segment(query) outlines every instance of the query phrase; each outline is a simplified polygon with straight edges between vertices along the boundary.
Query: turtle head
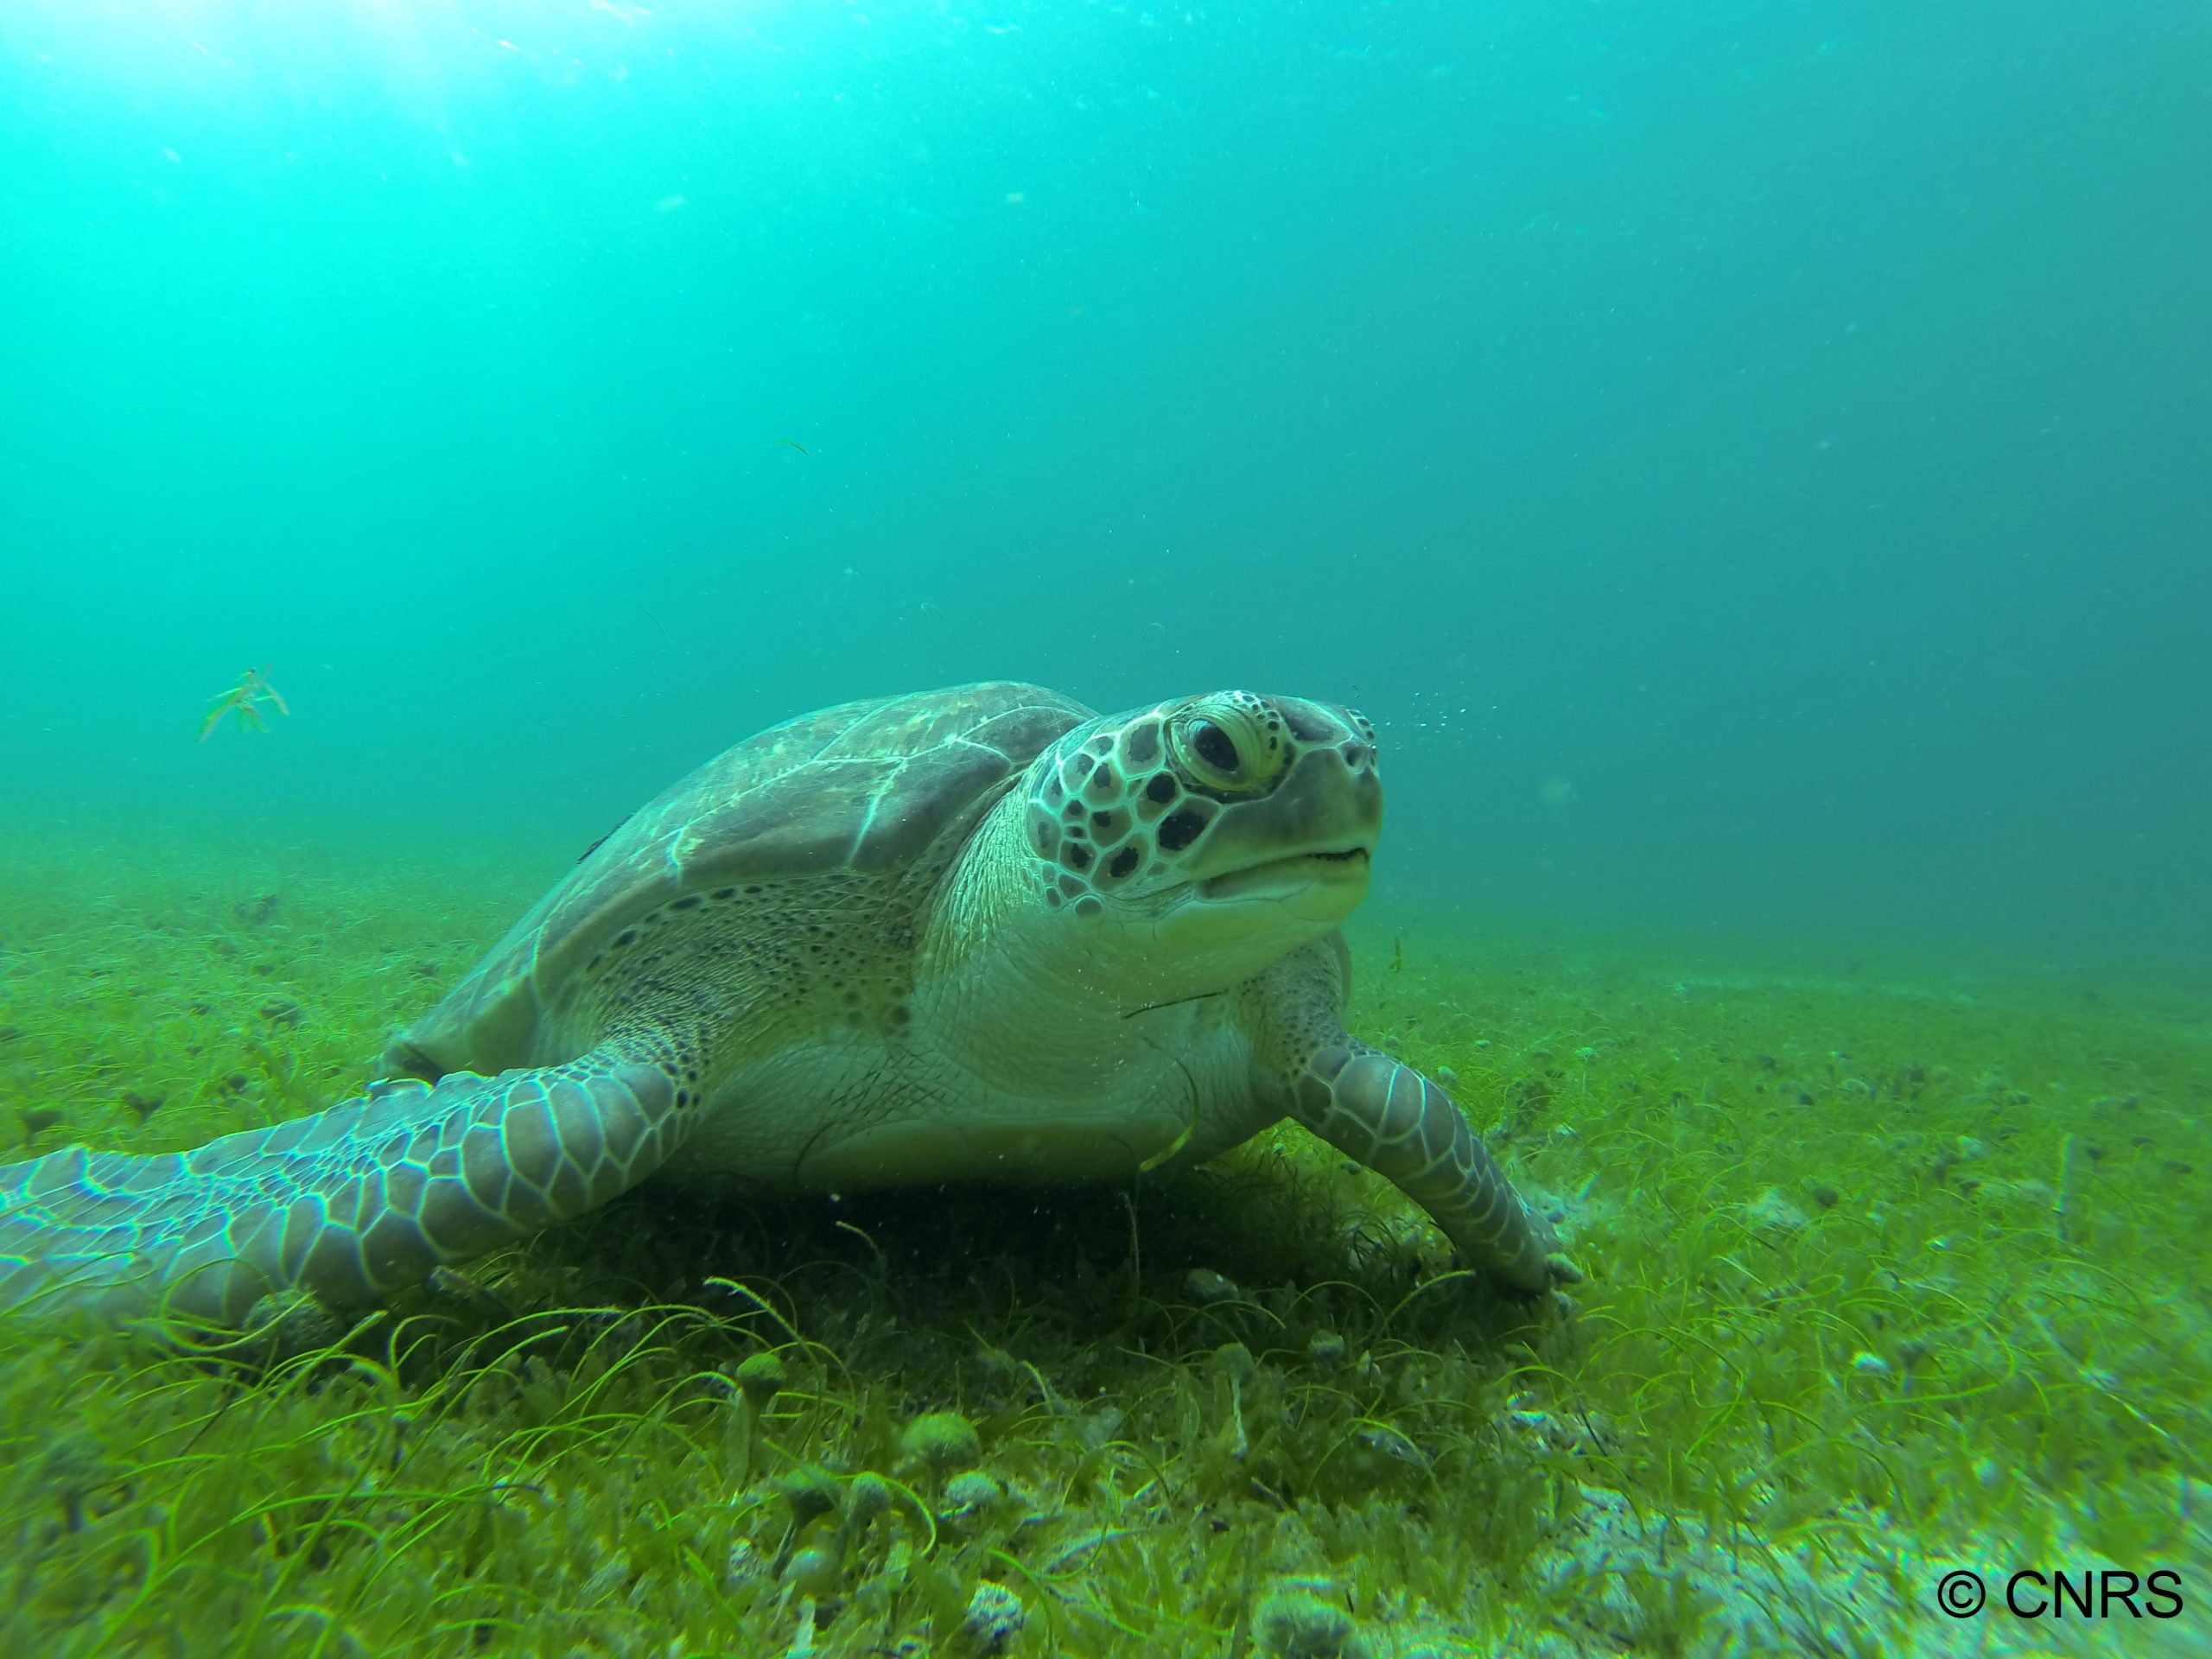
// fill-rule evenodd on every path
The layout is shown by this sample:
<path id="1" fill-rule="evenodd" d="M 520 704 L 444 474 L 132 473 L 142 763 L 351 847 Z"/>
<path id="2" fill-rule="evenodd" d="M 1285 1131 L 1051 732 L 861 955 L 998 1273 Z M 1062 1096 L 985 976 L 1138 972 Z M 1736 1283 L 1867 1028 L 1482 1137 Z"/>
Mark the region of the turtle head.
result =
<path id="1" fill-rule="evenodd" d="M 1373 725 L 1352 710 L 1305 700 L 1230 690 L 1197 696 L 1095 721 L 1071 730 L 1038 758 L 1025 778 L 1024 854 L 1044 905 L 1080 940 L 1083 955 L 1122 988 L 1156 1000 L 1227 988 L 1334 927 L 1364 898 L 1380 826 L 1382 801 Z"/>

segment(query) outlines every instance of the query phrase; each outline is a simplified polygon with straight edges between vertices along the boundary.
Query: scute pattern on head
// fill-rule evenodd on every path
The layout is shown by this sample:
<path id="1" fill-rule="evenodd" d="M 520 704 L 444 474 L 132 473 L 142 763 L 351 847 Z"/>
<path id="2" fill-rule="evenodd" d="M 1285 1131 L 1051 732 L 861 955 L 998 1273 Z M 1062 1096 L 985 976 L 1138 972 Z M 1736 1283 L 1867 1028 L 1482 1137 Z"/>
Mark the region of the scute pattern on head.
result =
<path id="1" fill-rule="evenodd" d="M 429 1075 L 456 1066 L 520 1063 L 541 1008 L 591 960 L 678 897 L 830 875 L 889 872 L 914 859 L 950 826 L 1014 781 L 1048 744 L 1092 715 L 1083 705 L 1047 689 L 1020 683 L 991 682 L 829 707 L 760 732 L 705 763 L 626 821 L 519 921 L 481 965 L 386 1052 L 391 1071 Z"/>
<path id="2" fill-rule="evenodd" d="M 1376 731 L 1355 711 L 1335 712 L 1297 700 L 1233 691 L 1172 701 L 1071 729 L 1046 752 L 1033 777 L 1027 816 L 1027 839 L 1043 865 L 1044 899 L 1049 907 L 1071 906 L 1077 916 L 1099 914 L 1103 899 L 1182 858 L 1224 818 L 1235 818 L 1241 804 L 1274 792 L 1310 749 L 1336 746 L 1351 766 L 1364 768 L 1372 759 Z M 1280 813 L 1270 813 L 1262 834 L 1279 833 Z"/>
<path id="3" fill-rule="evenodd" d="M 1059 872 L 1046 875 L 1045 901 L 1052 907 L 1073 903 L 1078 914 L 1096 911 L 1098 890 L 1110 890 L 1141 876 L 1155 857 L 1154 824 L 1181 791 L 1173 775 L 1161 770 L 1165 757 L 1162 717 L 1152 710 L 1113 728 L 1068 734 L 1058 744 L 1057 766 L 1045 768 L 1028 806 L 1029 833 L 1038 855 Z M 1147 781 L 1160 791 L 1147 797 L 1144 790 Z"/>

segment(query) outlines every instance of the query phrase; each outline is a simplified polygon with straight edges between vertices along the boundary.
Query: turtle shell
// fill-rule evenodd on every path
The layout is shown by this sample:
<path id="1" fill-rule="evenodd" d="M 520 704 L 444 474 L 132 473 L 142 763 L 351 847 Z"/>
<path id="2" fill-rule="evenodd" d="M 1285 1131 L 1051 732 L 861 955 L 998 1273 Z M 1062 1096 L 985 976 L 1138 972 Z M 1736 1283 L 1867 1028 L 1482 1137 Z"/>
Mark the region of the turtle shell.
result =
<path id="1" fill-rule="evenodd" d="M 385 1051 L 386 1073 L 433 1077 L 460 1067 L 484 1071 L 563 1058 L 533 1052 L 539 1013 L 593 956 L 655 910 L 690 893 L 843 871 L 887 873 L 914 861 L 945 831 L 988 803 L 1054 740 L 1093 715 L 1076 702 L 1033 684 L 992 682 L 839 705 L 793 719 L 745 740 L 695 770 L 597 842 L 441 1002 Z"/>

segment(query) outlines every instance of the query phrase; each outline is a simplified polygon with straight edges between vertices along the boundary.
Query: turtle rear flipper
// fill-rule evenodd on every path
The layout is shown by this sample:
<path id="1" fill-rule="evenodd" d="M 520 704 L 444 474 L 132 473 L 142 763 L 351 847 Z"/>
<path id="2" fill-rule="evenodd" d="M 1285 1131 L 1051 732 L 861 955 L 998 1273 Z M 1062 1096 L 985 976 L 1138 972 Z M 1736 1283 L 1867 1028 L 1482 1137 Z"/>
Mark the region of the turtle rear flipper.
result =
<path id="1" fill-rule="evenodd" d="M 690 1118 L 676 1083 L 664 1069 L 602 1049 L 556 1066 L 380 1084 L 324 1113 L 222 1137 L 190 1151 L 148 1156 L 72 1147 L 0 1170 L 0 1308 L 90 1313 L 105 1319 L 166 1313 L 203 1322 L 236 1326 L 259 1297 L 297 1287 L 334 1306 L 372 1304 L 444 1264 L 463 1261 L 601 1205 L 658 1168 L 675 1148 Z"/>

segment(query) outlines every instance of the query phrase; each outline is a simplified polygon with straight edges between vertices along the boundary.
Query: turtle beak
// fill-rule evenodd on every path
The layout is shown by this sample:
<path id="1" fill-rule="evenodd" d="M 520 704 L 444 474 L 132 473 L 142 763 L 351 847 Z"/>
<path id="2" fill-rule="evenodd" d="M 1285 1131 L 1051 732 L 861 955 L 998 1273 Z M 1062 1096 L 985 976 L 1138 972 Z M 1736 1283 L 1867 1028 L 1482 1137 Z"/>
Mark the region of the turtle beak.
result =
<path id="1" fill-rule="evenodd" d="M 1381 826 L 1382 792 L 1370 745 L 1355 740 L 1312 748 L 1300 756 L 1281 785 L 1263 799 L 1241 804 L 1216 823 L 1192 884 L 1196 897 L 1208 903 L 1232 904 L 1262 901 L 1285 907 L 1301 919 L 1333 925 L 1364 898 Z"/>
<path id="2" fill-rule="evenodd" d="M 1357 847 L 1345 849 L 1294 855 L 1205 879 L 1196 884 L 1199 896 L 1210 901 L 1255 897 L 1281 898 L 1310 887 L 1355 886 L 1363 892 L 1369 880 L 1371 855 L 1368 849 Z"/>
<path id="3" fill-rule="evenodd" d="M 1198 898 L 1209 904 L 1232 905 L 1266 903 L 1299 921 L 1324 926 L 1338 924 L 1363 901 L 1370 883 L 1370 855 L 1364 848 L 1347 850 L 1294 855 L 1208 879 L 1197 885 Z"/>
<path id="4" fill-rule="evenodd" d="M 1370 745 L 1348 742 L 1310 749 L 1300 756 L 1279 786 L 1263 798 L 1238 804 L 1214 825 L 1196 876 L 1200 882 L 1273 863 L 1306 858 L 1333 859 L 1363 870 L 1377 843 L 1381 826 L 1382 791 Z"/>

